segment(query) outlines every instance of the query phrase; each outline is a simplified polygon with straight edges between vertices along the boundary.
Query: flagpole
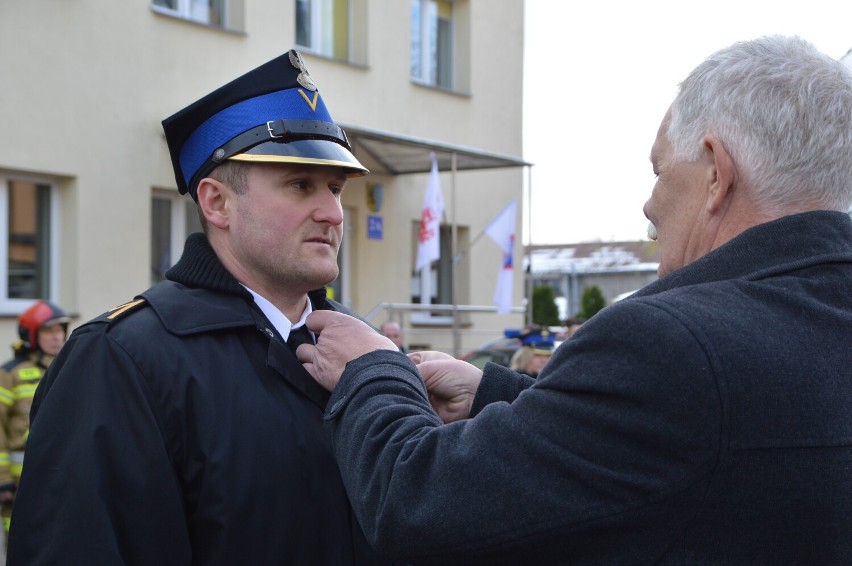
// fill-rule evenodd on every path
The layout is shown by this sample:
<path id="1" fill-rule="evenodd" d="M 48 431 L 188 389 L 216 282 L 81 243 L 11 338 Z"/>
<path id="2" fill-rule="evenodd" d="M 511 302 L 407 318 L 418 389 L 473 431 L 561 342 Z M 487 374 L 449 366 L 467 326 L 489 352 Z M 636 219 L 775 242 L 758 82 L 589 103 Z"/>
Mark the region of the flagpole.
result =
<path id="1" fill-rule="evenodd" d="M 527 190 L 528 188 L 528 204 L 527 211 L 528 219 L 527 223 L 528 227 L 528 243 L 526 247 L 527 265 L 524 275 L 527 303 L 527 319 L 526 324 L 533 324 L 533 309 L 532 264 L 532 255 L 531 251 L 533 242 L 532 239 L 532 166 L 527 167 L 528 177 Z"/>
<path id="2" fill-rule="evenodd" d="M 454 256 L 454 262 L 460 262 L 477 241 L 485 234 L 485 229 L 482 229 L 470 242 L 465 249 Z"/>
<path id="3" fill-rule="evenodd" d="M 453 350 L 455 358 L 461 355 L 461 351 L 458 315 L 458 308 L 456 292 L 456 273 L 457 261 L 451 261 L 451 282 L 452 316 Z M 457 242 L 456 201 L 456 181 L 457 155 L 454 151 L 451 155 L 451 258 L 456 258 Z"/>

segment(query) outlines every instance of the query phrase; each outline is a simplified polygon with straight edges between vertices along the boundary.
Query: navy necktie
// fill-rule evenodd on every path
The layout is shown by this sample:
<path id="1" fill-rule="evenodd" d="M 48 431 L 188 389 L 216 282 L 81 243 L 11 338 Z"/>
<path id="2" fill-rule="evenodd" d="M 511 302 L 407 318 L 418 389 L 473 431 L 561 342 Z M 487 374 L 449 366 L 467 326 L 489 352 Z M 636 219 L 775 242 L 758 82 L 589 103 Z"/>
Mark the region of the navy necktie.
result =
<path id="1" fill-rule="evenodd" d="M 314 344 L 314 342 L 309 330 L 307 328 L 305 324 L 300 327 L 295 329 L 291 329 L 287 342 L 287 343 L 291 350 L 295 353 L 298 346 L 305 343 Z"/>

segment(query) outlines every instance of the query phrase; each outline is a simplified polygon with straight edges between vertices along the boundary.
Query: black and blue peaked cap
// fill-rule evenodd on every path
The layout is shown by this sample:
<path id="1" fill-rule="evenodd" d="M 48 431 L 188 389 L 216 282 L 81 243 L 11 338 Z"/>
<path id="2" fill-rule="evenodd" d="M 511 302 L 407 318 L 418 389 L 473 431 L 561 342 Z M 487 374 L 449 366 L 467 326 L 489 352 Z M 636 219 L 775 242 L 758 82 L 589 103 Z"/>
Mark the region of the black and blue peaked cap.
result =
<path id="1" fill-rule="evenodd" d="M 353 156 L 346 133 L 334 123 L 299 53 L 291 50 L 223 86 L 162 121 L 180 194 L 188 192 L 195 200 L 197 183 L 225 160 L 272 163 L 296 163 L 342 167 L 350 177 L 365 175 L 369 171 Z"/>

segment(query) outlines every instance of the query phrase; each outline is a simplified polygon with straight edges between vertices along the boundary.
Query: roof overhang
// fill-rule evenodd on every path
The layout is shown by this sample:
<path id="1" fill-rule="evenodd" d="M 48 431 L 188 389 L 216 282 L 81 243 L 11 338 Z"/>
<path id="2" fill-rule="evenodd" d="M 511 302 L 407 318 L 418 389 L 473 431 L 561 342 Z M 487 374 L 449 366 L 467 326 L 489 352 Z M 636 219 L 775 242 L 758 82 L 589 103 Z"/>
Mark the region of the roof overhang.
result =
<path id="1" fill-rule="evenodd" d="M 344 129 L 355 152 L 365 152 L 382 170 L 378 172 L 375 167 L 370 167 L 372 172 L 396 175 L 427 173 L 431 170 L 431 153 L 435 153 L 439 169 L 443 171 L 451 170 L 454 154 L 456 162 L 455 167 L 457 171 L 518 167 L 528 167 L 533 165 L 519 158 L 488 152 L 483 150 L 377 130 L 352 125 L 338 124 Z"/>

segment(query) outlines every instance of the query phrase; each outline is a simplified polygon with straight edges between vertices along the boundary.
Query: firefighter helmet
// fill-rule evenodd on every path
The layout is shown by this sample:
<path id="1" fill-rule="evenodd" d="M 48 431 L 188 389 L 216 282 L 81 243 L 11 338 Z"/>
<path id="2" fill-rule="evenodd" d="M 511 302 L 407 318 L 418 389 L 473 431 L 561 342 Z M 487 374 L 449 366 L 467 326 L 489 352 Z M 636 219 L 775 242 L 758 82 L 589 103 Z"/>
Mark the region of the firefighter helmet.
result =
<path id="1" fill-rule="evenodd" d="M 67 333 L 67 325 L 73 319 L 66 312 L 56 305 L 47 301 L 39 300 L 19 316 L 18 321 L 19 336 L 23 342 L 23 346 L 30 350 L 39 350 L 37 335 L 39 329 L 45 326 L 50 326 L 58 324 L 64 325 Z"/>

